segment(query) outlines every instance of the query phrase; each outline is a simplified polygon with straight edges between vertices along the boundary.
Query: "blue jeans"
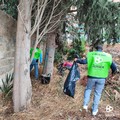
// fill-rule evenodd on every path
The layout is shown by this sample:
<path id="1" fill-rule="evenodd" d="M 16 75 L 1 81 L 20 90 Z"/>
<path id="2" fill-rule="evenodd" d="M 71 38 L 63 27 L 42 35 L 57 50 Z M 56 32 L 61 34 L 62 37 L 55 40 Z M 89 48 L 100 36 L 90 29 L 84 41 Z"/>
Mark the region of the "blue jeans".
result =
<path id="1" fill-rule="evenodd" d="M 98 108 L 99 103 L 101 96 L 102 92 L 104 88 L 105 83 L 105 79 L 90 78 L 88 78 L 88 82 L 85 90 L 84 97 L 84 103 L 83 104 L 84 106 L 88 106 L 88 104 L 89 102 L 92 89 L 93 87 L 94 89 L 94 98 L 92 108 L 92 112 L 96 112 L 96 111 Z"/>
<path id="2" fill-rule="evenodd" d="M 30 73 L 32 69 L 34 66 L 34 71 L 35 79 L 38 79 L 39 76 L 38 71 L 38 61 L 37 63 L 36 59 L 33 59 L 31 64 L 30 67 Z"/>

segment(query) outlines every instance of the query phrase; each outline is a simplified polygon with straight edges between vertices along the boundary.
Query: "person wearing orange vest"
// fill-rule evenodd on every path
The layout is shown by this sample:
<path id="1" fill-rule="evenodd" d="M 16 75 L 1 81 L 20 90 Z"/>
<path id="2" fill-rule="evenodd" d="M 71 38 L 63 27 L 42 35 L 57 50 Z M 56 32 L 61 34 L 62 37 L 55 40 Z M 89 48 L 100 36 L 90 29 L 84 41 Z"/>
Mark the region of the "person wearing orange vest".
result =
<path id="1" fill-rule="evenodd" d="M 85 112 L 87 112 L 89 100 L 90 100 L 90 96 L 93 88 L 94 88 L 94 98 L 92 108 L 92 114 L 93 116 L 97 115 L 98 111 L 99 102 L 101 97 L 102 92 L 104 88 L 106 78 L 108 77 L 109 70 L 111 67 L 112 73 L 113 75 L 117 70 L 117 68 L 115 64 L 112 60 L 112 56 L 111 55 L 107 53 L 102 51 L 102 46 L 98 45 L 96 48 L 97 51 L 88 52 L 87 57 L 86 59 L 80 59 L 82 60 L 76 59 L 75 60 L 76 62 L 80 64 L 87 64 L 88 81 L 87 84 L 84 94 L 83 110 L 85 114 Z"/>

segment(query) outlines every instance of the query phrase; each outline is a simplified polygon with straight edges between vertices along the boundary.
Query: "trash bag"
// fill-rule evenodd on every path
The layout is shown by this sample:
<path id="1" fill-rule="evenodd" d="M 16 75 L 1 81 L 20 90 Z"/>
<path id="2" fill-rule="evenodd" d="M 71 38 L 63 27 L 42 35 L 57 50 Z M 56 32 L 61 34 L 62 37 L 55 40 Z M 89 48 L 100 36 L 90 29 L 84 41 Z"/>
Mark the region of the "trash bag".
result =
<path id="1" fill-rule="evenodd" d="M 78 65 L 74 60 L 74 62 L 67 77 L 65 81 L 64 86 L 63 92 L 67 95 L 74 98 L 75 91 L 76 81 L 80 79 L 80 74 Z"/>
<path id="2" fill-rule="evenodd" d="M 46 74 L 48 75 L 42 74 L 41 77 L 41 83 L 44 84 L 49 84 L 50 82 L 50 80 L 51 74 Z"/>

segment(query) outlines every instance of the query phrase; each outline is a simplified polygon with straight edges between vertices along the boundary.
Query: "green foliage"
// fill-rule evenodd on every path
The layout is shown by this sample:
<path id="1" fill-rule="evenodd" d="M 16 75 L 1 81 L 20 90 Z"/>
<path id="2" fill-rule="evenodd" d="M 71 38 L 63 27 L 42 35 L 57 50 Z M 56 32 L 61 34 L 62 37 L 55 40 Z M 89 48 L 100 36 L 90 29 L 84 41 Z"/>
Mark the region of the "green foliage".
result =
<path id="1" fill-rule="evenodd" d="M 68 55 L 67 59 L 69 60 L 73 60 L 74 59 L 74 55 L 77 54 L 77 50 L 73 48 L 72 48 L 68 51 Z"/>
<path id="2" fill-rule="evenodd" d="M 62 53 L 57 51 L 55 53 L 54 61 L 57 65 L 58 64 L 63 60 Z"/>
<path id="3" fill-rule="evenodd" d="M 73 42 L 73 48 L 76 49 L 77 53 L 79 53 L 83 54 L 85 51 L 85 40 L 77 39 L 76 38 Z"/>
<path id="4" fill-rule="evenodd" d="M 13 85 L 13 73 L 9 75 L 9 74 L 6 75 L 6 79 L 4 81 L 2 78 L 2 87 L 1 85 L 0 90 L 2 93 L 4 98 L 8 98 L 10 95 L 11 97 Z"/>
<path id="5" fill-rule="evenodd" d="M 17 10 L 18 0 L 0 0 L 0 9 L 4 11 L 8 14 L 12 16 L 13 18 L 17 19 Z"/>
<path id="6" fill-rule="evenodd" d="M 76 3 L 78 10 L 77 16 L 80 24 L 83 23 L 85 24 L 85 31 L 88 36 L 88 39 L 90 43 L 94 45 L 105 42 L 110 43 L 114 43 L 118 42 L 118 41 L 120 37 L 120 31 L 119 33 L 120 27 L 120 5 L 119 1 L 118 3 L 109 2 L 108 0 L 77 0 L 77 3 Z"/>
<path id="7" fill-rule="evenodd" d="M 69 37 L 70 36 L 69 38 L 73 41 L 72 44 L 72 48 L 69 52 L 68 55 L 68 59 L 72 60 L 74 58 L 74 54 L 78 54 L 80 57 L 85 51 L 85 47 L 86 37 L 84 29 L 84 23 L 79 24 L 78 20 L 76 20 L 75 15 L 76 14 L 70 13 L 68 16 L 67 14 L 68 20 L 66 23 L 66 35 L 67 33 Z"/>
<path id="8" fill-rule="evenodd" d="M 68 52 L 69 51 L 67 47 L 64 46 L 63 49 L 63 55 L 66 55 Z"/>
<path id="9" fill-rule="evenodd" d="M 57 43 L 58 45 L 58 47 L 55 52 L 54 62 L 57 64 L 61 62 L 63 60 L 63 56 L 65 56 L 68 52 L 67 42 L 65 41 L 59 40 L 59 43 Z M 57 39 L 59 39 L 58 37 Z"/>
<path id="10" fill-rule="evenodd" d="M 81 42 L 81 51 L 84 52 L 85 52 L 85 43 L 86 43 L 83 39 Z"/>
<path id="11" fill-rule="evenodd" d="M 63 56 L 67 54 L 69 50 L 68 49 L 68 48 L 64 46 L 63 48 L 59 49 L 56 50 L 55 54 L 54 61 L 57 65 L 59 63 L 63 60 Z"/>
<path id="12" fill-rule="evenodd" d="M 72 46 L 73 44 L 72 50 L 71 48 L 68 52 L 68 58 L 66 59 L 70 60 L 73 60 L 74 58 L 75 53 L 76 54 L 80 56 L 80 57 L 84 54 L 85 50 L 85 40 L 84 40 L 77 39 L 73 40 Z"/>

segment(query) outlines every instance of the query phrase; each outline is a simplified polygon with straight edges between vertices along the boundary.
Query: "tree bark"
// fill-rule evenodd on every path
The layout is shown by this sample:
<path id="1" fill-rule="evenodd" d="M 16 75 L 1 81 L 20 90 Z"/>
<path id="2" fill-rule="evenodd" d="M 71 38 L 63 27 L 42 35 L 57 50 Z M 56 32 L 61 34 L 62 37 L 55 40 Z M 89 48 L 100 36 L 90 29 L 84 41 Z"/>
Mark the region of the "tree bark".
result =
<path id="1" fill-rule="evenodd" d="M 47 37 L 46 50 L 45 56 L 45 60 L 43 72 L 45 74 L 49 74 L 50 72 L 51 76 L 53 74 L 54 62 L 55 47 L 55 35 L 57 34 L 53 33 L 50 33 L 52 34 L 48 34 Z"/>
<path id="2" fill-rule="evenodd" d="M 32 93 L 31 81 L 30 76 L 30 68 L 29 70 L 30 62 L 30 53 L 29 55 L 30 47 L 30 39 L 31 21 L 31 16 L 30 5 L 30 1 L 24 0 L 19 0 L 19 7 L 21 11 L 21 13 L 19 10 L 18 16 L 17 27 L 16 44 L 15 62 L 14 76 L 13 91 L 13 98 L 14 108 L 14 112 L 18 112 L 28 107 L 30 104 Z"/>

